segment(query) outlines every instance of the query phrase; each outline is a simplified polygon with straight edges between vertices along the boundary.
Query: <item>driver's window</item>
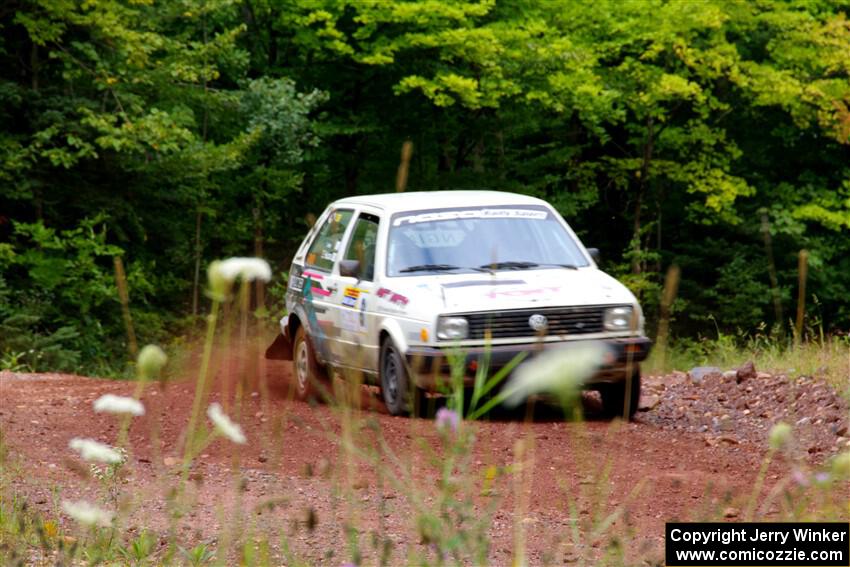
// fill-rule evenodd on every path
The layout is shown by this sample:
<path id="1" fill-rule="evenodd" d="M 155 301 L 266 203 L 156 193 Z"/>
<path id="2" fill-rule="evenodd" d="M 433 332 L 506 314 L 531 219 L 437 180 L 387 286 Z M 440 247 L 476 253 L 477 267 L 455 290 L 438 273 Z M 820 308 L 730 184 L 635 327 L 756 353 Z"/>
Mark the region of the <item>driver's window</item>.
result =
<path id="1" fill-rule="evenodd" d="M 343 237 L 353 214 L 352 210 L 336 210 L 331 213 L 308 250 L 306 261 L 307 266 L 327 271 L 331 271 L 339 253 Z"/>
<path id="2" fill-rule="evenodd" d="M 379 221 L 378 217 L 367 213 L 361 213 L 356 222 L 344 259 L 349 260 L 357 260 L 360 264 L 358 279 L 366 281 L 374 281 L 374 274 Z"/>

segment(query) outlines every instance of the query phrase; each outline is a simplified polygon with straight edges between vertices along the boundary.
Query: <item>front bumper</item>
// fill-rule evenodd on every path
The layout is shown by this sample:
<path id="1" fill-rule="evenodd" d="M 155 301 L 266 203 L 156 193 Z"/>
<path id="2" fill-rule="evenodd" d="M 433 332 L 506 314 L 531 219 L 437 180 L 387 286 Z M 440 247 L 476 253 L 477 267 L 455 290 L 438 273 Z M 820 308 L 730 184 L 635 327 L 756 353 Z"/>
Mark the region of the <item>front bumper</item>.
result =
<path id="1" fill-rule="evenodd" d="M 540 352 L 552 350 L 575 344 L 579 341 L 562 341 L 558 342 L 542 342 L 484 347 L 471 347 L 463 350 L 464 382 L 466 386 L 472 386 L 477 369 L 489 352 L 489 368 L 491 372 L 500 369 L 519 356 L 525 356 L 524 361 Z M 616 382 L 624 380 L 633 367 L 647 358 L 651 347 L 651 340 L 645 336 L 601 340 L 611 349 L 608 356 L 598 371 L 587 383 L 592 384 Z M 449 353 L 447 349 L 431 347 L 411 347 L 406 354 L 408 367 L 418 387 L 433 391 L 451 375 L 451 365 L 448 359 Z"/>

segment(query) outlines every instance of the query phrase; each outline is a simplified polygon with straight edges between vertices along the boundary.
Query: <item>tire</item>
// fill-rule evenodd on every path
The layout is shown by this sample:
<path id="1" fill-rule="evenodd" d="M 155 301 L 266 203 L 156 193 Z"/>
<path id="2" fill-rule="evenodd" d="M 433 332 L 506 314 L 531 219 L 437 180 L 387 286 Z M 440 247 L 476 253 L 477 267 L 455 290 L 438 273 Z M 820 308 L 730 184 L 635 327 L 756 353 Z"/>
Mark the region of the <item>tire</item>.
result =
<path id="1" fill-rule="evenodd" d="M 293 343 L 293 373 L 295 396 L 300 400 L 307 400 L 321 393 L 321 386 L 325 382 L 323 373 L 316 358 L 314 351 L 303 327 L 298 326 Z"/>
<path id="2" fill-rule="evenodd" d="M 394 416 L 408 413 L 410 406 L 410 399 L 411 389 L 406 367 L 400 353 L 391 339 L 387 338 L 381 345 L 380 356 L 380 376 L 382 397 L 389 413 Z"/>
<path id="3" fill-rule="evenodd" d="M 599 389 L 602 400 L 603 411 L 606 416 L 612 418 L 624 416 L 627 388 L 629 389 L 628 412 L 628 420 L 631 421 L 637 411 L 640 398 L 641 382 L 640 371 L 638 367 L 633 373 L 629 385 L 629 380 L 625 379 L 617 383 L 603 384 Z"/>

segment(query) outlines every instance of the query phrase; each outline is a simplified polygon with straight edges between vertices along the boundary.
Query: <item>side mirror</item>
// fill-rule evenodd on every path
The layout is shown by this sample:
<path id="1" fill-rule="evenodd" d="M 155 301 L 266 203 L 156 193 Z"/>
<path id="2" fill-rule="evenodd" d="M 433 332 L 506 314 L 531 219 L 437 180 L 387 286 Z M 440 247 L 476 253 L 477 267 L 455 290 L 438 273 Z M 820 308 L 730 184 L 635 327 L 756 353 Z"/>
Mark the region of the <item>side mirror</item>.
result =
<path id="1" fill-rule="evenodd" d="M 352 277 L 359 278 L 360 268 L 360 260 L 341 260 L 339 264 L 339 272 L 341 276 L 348 277 Z"/>
<path id="2" fill-rule="evenodd" d="M 587 248 L 587 250 L 589 254 L 595 263 L 599 264 L 601 260 L 601 257 L 600 252 L 598 248 Z"/>

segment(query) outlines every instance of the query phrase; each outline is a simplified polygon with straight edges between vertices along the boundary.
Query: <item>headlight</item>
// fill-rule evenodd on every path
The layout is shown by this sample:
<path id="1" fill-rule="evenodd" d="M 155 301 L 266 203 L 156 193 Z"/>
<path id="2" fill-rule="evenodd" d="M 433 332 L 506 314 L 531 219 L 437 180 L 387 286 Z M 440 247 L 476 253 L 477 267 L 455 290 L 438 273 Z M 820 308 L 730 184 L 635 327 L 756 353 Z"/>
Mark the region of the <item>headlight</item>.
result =
<path id="1" fill-rule="evenodd" d="M 459 340 L 467 338 L 468 334 L 468 323 L 466 319 L 462 317 L 440 317 L 438 321 L 437 330 L 437 335 L 438 339 L 449 340 Z"/>
<path id="2" fill-rule="evenodd" d="M 608 331 L 626 331 L 631 329 L 632 325 L 633 310 L 632 307 L 615 307 L 604 310 L 604 328 Z"/>

